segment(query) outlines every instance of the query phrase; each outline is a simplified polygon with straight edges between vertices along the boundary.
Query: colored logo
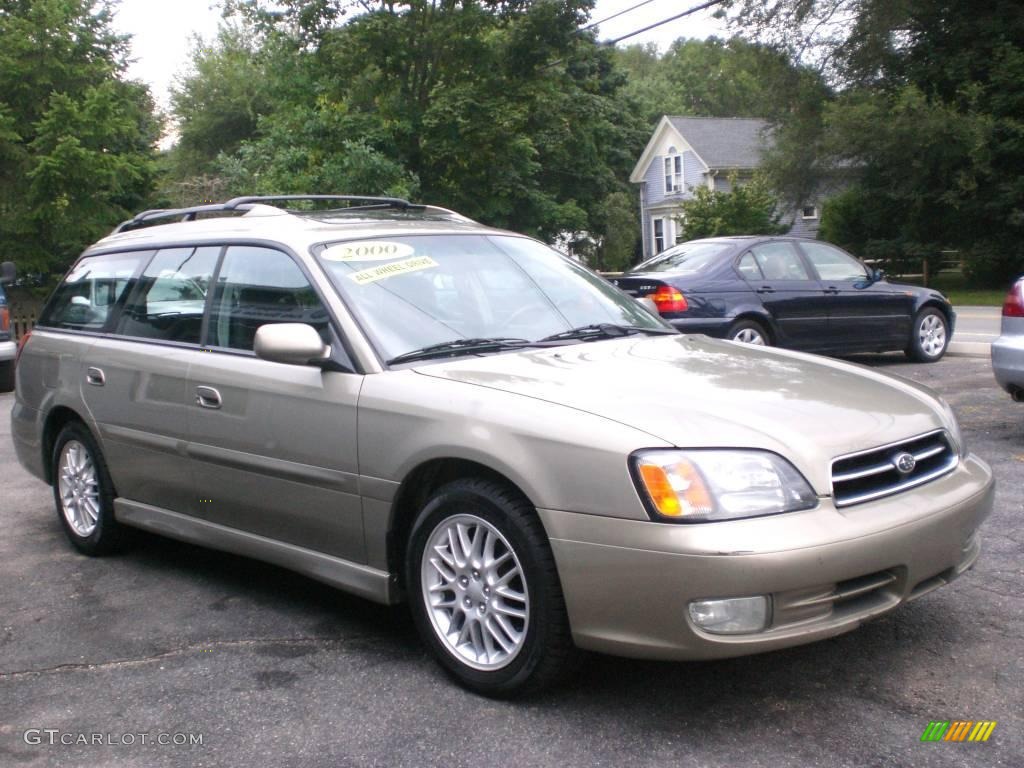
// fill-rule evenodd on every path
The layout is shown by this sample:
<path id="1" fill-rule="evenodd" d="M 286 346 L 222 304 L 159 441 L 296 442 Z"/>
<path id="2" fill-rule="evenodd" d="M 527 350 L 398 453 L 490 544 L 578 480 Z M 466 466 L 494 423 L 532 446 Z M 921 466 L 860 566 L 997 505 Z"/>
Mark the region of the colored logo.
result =
<path id="1" fill-rule="evenodd" d="M 988 741 L 998 721 L 930 721 L 920 738 L 921 742 L 933 742 L 942 741 L 961 742 L 965 741 L 978 742 Z"/>
<path id="2" fill-rule="evenodd" d="M 892 463 L 900 474 L 906 475 L 912 472 L 916 466 L 916 460 L 912 454 L 905 452 L 901 452 L 892 458 Z"/>

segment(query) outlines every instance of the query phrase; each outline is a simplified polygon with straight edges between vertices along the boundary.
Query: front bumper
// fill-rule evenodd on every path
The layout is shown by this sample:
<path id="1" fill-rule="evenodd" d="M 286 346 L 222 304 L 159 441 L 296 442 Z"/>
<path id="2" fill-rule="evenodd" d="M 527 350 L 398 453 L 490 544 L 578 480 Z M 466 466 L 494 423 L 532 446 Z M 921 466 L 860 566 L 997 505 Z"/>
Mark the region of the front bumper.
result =
<path id="1" fill-rule="evenodd" d="M 1017 391 L 1024 390 L 1024 335 L 1002 335 L 991 344 L 992 369 L 997 382 L 1003 389 L 1012 394 Z"/>
<path id="2" fill-rule="evenodd" d="M 16 356 L 17 346 L 15 342 L 11 341 L 0 341 L 0 363 L 3 363 L 14 360 Z"/>
<path id="3" fill-rule="evenodd" d="M 886 612 L 956 578 L 973 564 L 981 549 L 975 531 L 991 510 L 995 485 L 986 463 L 971 455 L 951 473 L 927 485 L 877 501 L 838 510 L 825 498 L 815 510 L 746 520 L 685 525 L 618 519 L 551 510 L 539 510 L 553 547 L 576 644 L 583 648 L 625 656 L 662 659 L 709 659 L 745 655 L 797 645 L 851 631 L 867 619 Z M 750 596 L 769 595 L 772 603 L 772 622 L 763 632 L 728 636 L 705 633 L 689 620 L 687 607 L 691 600 Z"/>

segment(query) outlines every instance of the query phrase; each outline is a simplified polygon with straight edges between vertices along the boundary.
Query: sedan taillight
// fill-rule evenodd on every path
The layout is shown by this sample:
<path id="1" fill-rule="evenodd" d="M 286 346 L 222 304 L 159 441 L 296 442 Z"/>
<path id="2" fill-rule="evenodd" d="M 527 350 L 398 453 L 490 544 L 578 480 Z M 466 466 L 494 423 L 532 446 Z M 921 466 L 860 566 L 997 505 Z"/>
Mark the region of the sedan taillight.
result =
<path id="1" fill-rule="evenodd" d="M 1024 317 L 1024 280 L 1018 280 L 1010 289 L 1004 301 L 1002 312 L 1003 317 Z"/>
<path id="2" fill-rule="evenodd" d="M 688 304 L 684 295 L 677 289 L 671 286 L 663 285 L 658 287 L 654 293 L 648 296 L 655 304 L 660 314 L 684 312 L 688 310 Z"/>
<path id="3" fill-rule="evenodd" d="M 10 317 L 9 308 L 5 306 L 0 308 L 0 332 L 5 332 L 9 330 L 10 326 Z"/>
<path id="4" fill-rule="evenodd" d="M 15 363 L 17 365 L 23 350 L 31 334 L 31 331 L 28 331 L 22 336 L 18 342 L 16 350 Z"/>

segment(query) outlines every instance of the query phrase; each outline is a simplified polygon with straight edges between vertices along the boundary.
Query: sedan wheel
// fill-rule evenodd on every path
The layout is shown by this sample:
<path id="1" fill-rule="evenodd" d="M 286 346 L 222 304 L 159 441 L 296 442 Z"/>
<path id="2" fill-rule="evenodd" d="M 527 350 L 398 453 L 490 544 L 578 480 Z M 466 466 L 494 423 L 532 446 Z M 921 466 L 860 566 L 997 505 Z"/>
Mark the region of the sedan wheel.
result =
<path id="1" fill-rule="evenodd" d="M 740 321 L 731 327 L 727 338 L 732 341 L 749 344 L 762 346 L 766 346 L 770 343 L 766 333 L 759 323 L 752 321 Z"/>
<path id="2" fill-rule="evenodd" d="M 92 534 L 98 525 L 100 506 L 98 477 L 94 462 L 87 448 L 78 440 L 69 440 L 63 446 L 59 460 L 58 490 L 62 512 L 67 523 L 78 536 L 85 538 Z"/>
<path id="3" fill-rule="evenodd" d="M 466 479 L 452 482 L 435 491 L 418 515 L 409 538 L 405 571 L 412 613 L 420 635 L 444 669 L 465 687 L 489 696 L 506 697 L 536 692 L 556 682 L 570 671 L 579 655 L 573 644 L 559 578 L 549 542 L 533 507 L 515 490 L 490 480 Z"/>
<path id="4" fill-rule="evenodd" d="M 905 352 L 911 359 L 921 362 L 935 362 L 942 358 L 947 348 L 949 340 L 948 323 L 944 314 L 939 310 L 933 307 L 926 307 L 915 317 L 910 345 Z"/>

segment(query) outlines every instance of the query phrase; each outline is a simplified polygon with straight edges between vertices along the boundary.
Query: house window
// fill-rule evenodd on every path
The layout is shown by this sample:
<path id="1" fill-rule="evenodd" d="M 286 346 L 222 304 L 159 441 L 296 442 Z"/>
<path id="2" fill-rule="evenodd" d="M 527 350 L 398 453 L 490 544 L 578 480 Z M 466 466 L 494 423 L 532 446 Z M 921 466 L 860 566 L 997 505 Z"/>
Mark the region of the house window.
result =
<path id="1" fill-rule="evenodd" d="M 818 212 L 817 207 L 813 205 L 807 206 L 802 206 L 802 218 L 806 220 L 818 218 Z"/>
<path id="2" fill-rule="evenodd" d="M 675 148 L 670 148 L 670 154 L 664 158 L 665 188 L 665 193 L 681 192 L 683 188 L 683 162 L 682 155 L 676 153 Z"/>
<path id="3" fill-rule="evenodd" d="M 654 254 L 657 254 L 664 250 L 666 246 L 665 233 L 665 220 L 661 218 L 657 218 L 653 220 L 654 236 Z"/>

